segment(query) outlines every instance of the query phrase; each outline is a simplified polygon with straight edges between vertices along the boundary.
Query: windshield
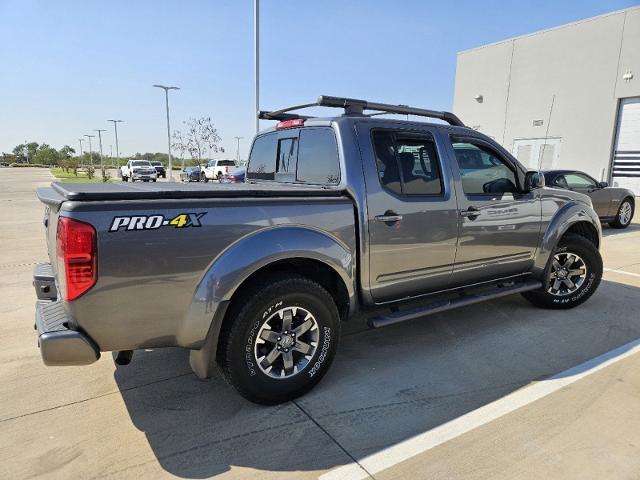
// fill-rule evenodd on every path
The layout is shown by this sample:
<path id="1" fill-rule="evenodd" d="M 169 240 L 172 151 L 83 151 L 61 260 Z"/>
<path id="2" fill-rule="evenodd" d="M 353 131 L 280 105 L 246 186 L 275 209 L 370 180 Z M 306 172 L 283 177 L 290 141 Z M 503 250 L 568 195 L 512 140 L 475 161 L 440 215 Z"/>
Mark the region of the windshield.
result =
<path id="1" fill-rule="evenodd" d="M 132 161 L 132 166 L 142 167 L 146 167 L 150 166 L 150 165 L 149 161 L 143 160 L 139 160 L 137 161 Z"/>
<path id="2" fill-rule="evenodd" d="M 152 164 L 150 165 L 157 166 L 162 166 L 162 163 L 158 161 L 154 161 L 150 163 Z"/>

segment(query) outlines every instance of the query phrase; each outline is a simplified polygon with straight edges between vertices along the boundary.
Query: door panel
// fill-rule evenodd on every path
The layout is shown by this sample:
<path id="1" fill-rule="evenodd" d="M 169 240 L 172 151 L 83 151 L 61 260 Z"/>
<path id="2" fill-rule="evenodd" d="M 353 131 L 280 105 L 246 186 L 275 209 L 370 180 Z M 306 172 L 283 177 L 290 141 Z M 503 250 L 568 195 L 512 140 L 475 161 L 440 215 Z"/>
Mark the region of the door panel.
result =
<path id="1" fill-rule="evenodd" d="M 519 192 L 518 177 L 512 163 L 489 144 L 475 139 L 456 139 L 450 146 L 453 166 L 457 175 L 456 186 L 459 209 L 459 240 L 452 281 L 453 285 L 462 285 L 527 272 L 531 267 L 539 240 L 541 220 L 541 210 L 540 201 L 536 192 L 523 194 Z"/>
<path id="2" fill-rule="evenodd" d="M 450 168 L 444 168 L 434 138 L 434 133 L 428 128 L 424 128 L 371 130 L 367 123 L 358 123 L 358 134 L 363 160 L 367 193 L 367 215 L 368 219 L 370 288 L 373 299 L 376 303 L 386 302 L 419 295 L 446 288 L 450 280 L 454 263 L 457 239 L 457 207 L 453 189 Z"/>
<path id="3" fill-rule="evenodd" d="M 562 175 L 567 186 L 572 190 L 586 195 L 590 197 L 592 201 L 594 209 L 600 217 L 606 217 L 615 213 L 611 213 L 611 190 L 598 187 L 597 181 L 591 177 L 581 172 L 570 172 Z"/>

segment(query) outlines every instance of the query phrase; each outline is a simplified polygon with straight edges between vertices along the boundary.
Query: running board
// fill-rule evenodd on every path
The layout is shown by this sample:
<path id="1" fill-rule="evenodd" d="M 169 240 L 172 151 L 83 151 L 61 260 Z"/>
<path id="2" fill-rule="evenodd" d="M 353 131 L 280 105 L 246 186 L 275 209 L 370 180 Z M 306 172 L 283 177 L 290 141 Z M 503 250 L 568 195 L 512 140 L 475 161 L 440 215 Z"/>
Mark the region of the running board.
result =
<path id="1" fill-rule="evenodd" d="M 377 328 L 402 322 L 445 311 L 460 307 L 469 305 L 514 294 L 538 289 L 542 287 L 542 283 L 539 281 L 530 280 L 525 282 L 517 282 L 510 285 L 498 284 L 494 287 L 477 293 L 463 292 L 453 297 L 448 298 L 417 307 L 404 310 L 399 310 L 383 315 L 369 318 L 367 322 L 370 328 Z"/>

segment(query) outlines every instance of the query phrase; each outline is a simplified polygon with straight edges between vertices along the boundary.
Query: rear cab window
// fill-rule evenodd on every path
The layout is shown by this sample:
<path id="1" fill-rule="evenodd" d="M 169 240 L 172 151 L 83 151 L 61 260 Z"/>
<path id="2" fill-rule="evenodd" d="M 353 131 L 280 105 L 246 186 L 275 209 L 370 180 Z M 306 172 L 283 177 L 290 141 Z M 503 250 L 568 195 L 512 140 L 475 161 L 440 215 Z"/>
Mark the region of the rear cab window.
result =
<path id="1" fill-rule="evenodd" d="M 272 180 L 283 182 L 323 185 L 337 185 L 340 180 L 340 171 L 337 142 L 333 129 L 329 127 L 303 127 L 301 128 L 284 130 L 267 133 L 256 138 L 253 145 L 249 158 L 246 175 L 248 180 Z"/>

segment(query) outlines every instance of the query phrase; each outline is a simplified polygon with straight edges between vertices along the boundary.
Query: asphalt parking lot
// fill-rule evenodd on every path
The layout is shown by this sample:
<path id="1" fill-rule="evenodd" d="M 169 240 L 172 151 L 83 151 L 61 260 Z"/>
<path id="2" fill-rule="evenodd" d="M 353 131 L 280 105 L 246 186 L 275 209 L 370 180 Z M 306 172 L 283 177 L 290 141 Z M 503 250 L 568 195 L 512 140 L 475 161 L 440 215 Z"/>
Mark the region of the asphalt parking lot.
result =
<path id="1" fill-rule="evenodd" d="M 606 228 L 602 250 L 607 270 L 599 290 L 587 303 L 569 312 L 537 310 L 518 295 L 377 330 L 367 330 L 363 318 L 348 322 L 334 366 L 319 386 L 300 400 L 275 407 L 261 407 L 243 400 L 218 377 L 201 382 L 190 371 L 187 352 L 177 349 L 137 351 L 130 366 L 116 369 L 110 354 L 88 367 L 45 368 L 41 361 L 33 329 L 34 295 L 30 281 L 34 264 L 46 259 L 41 205 L 34 196 L 35 188 L 52 181 L 47 169 L 0 169 L 0 310 L 3 330 L 0 339 L 0 472 L 2 478 L 227 478 L 408 478 L 519 478 L 637 478 L 640 471 L 640 360 L 637 341 L 640 337 L 640 224 L 636 223 L 623 232 Z"/>

